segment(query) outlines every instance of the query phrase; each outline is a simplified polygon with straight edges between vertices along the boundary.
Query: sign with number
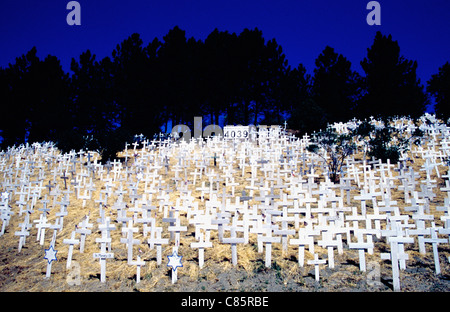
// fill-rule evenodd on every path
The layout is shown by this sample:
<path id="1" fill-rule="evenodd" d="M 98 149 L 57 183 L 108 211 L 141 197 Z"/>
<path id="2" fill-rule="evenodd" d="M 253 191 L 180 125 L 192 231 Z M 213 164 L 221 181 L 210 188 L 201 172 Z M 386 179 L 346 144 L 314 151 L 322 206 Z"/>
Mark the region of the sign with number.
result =
<path id="1" fill-rule="evenodd" d="M 224 137 L 233 139 L 234 138 L 238 138 L 244 139 L 249 138 L 250 131 L 249 126 L 225 126 L 224 129 Z"/>

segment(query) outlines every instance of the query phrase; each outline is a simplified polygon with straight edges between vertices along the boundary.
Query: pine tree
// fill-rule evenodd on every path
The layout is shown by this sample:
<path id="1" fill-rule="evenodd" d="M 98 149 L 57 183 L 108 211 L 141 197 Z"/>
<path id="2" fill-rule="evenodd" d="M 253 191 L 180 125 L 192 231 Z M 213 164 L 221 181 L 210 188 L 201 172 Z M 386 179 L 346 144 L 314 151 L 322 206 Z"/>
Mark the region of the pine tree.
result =
<path id="1" fill-rule="evenodd" d="M 431 79 L 427 83 L 427 91 L 435 98 L 436 102 L 435 107 L 434 106 L 437 116 L 448 119 L 450 116 L 450 63 L 446 62 L 443 66 L 439 68 L 439 73 L 432 75 Z"/>
<path id="2" fill-rule="evenodd" d="M 354 116 L 354 111 L 359 97 L 360 79 L 359 74 L 351 69 L 351 63 L 343 56 L 335 52 L 333 48 L 327 46 L 315 61 L 315 65 L 313 83 L 312 87 L 313 99 L 324 111 L 327 122 L 346 121 L 350 119 Z"/>
<path id="3" fill-rule="evenodd" d="M 367 51 L 367 57 L 360 63 L 365 73 L 364 84 L 365 94 L 359 106 L 360 117 L 376 116 L 384 117 L 398 115 L 409 115 L 413 117 L 419 117 L 424 112 L 428 99 L 423 86 L 421 85 L 416 73 L 417 67 L 417 62 L 405 59 L 400 53 L 400 48 L 397 41 L 393 41 L 391 35 L 387 36 L 382 35 L 381 32 L 377 32 L 372 46 Z"/>

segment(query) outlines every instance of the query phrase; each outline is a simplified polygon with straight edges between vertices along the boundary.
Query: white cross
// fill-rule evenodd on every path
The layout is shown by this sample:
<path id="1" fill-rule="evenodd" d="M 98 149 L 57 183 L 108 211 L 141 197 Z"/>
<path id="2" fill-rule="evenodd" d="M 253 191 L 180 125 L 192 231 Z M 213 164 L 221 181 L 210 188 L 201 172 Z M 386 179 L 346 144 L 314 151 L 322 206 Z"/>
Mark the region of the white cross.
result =
<path id="1" fill-rule="evenodd" d="M 298 263 L 300 267 L 304 267 L 304 254 L 305 246 L 308 245 L 314 245 L 314 241 L 313 237 L 307 235 L 307 230 L 303 228 L 299 230 L 299 238 L 290 239 L 289 243 L 291 244 L 289 245 L 295 245 L 299 247 L 298 252 Z"/>
<path id="2" fill-rule="evenodd" d="M 44 245 L 45 229 L 50 227 L 51 224 L 46 222 L 48 221 L 47 220 L 45 215 L 41 214 L 39 220 L 32 221 L 36 223 L 36 228 L 38 229 L 37 238 L 40 242 L 40 245 Z"/>
<path id="3" fill-rule="evenodd" d="M 100 280 L 102 283 L 106 281 L 106 259 L 111 259 L 114 257 L 114 253 L 107 253 L 106 250 L 106 244 L 110 244 L 112 239 L 108 237 L 109 230 L 105 229 L 103 230 L 102 231 L 102 237 L 100 238 L 96 238 L 96 242 L 101 244 L 101 248 L 100 253 L 94 253 L 93 256 L 94 259 L 98 259 L 100 260 L 101 270 L 101 275 Z"/>
<path id="4" fill-rule="evenodd" d="M 82 222 L 80 224 L 76 229 L 75 231 L 80 234 L 80 253 L 83 253 L 84 251 L 85 242 L 86 236 L 87 235 L 91 234 L 91 230 L 87 229 L 93 227 L 93 224 L 90 224 L 89 221 L 89 215 L 86 215 Z"/>
<path id="5" fill-rule="evenodd" d="M 269 268 L 270 266 L 271 268 L 271 259 L 272 247 L 272 243 L 278 243 L 281 241 L 281 237 L 272 237 L 272 230 L 268 229 L 266 233 L 266 236 L 261 236 L 258 238 L 258 242 L 265 243 L 266 247 L 265 261 L 265 266 Z"/>
<path id="6" fill-rule="evenodd" d="M 133 227 L 133 223 L 131 219 L 128 223 L 128 227 L 123 227 L 122 229 L 122 233 L 126 233 L 127 234 L 127 238 L 121 238 L 119 242 L 124 243 L 127 245 L 128 253 L 127 255 L 128 259 L 128 265 L 129 263 L 130 265 L 133 258 L 132 252 L 133 254 L 133 245 L 138 244 L 140 244 L 140 240 L 134 239 L 133 238 L 133 233 L 137 233 L 138 232 L 138 228 Z"/>
<path id="7" fill-rule="evenodd" d="M 222 243 L 231 245 L 232 258 L 232 262 L 233 266 L 237 266 L 237 244 L 241 244 L 245 243 L 245 239 L 243 238 L 237 238 L 236 233 L 239 229 L 234 225 L 230 227 L 230 234 L 231 234 L 230 238 L 224 238 L 222 239 Z"/>
<path id="8" fill-rule="evenodd" d="M 318 282 L 320 278 L 319 273 L 319 268 L 320 264 L 325 264 L 327 260 L 325 259 L 320 259 L 319 260 L 317 252 L 316 254 L 315 252 L 314 256 L 314 260 L 308 260 L 308 264 L 310 265 L 314 265 L 315 267 L 315 280 Z"/>
<path id="9" fill-rule="evenodd" d="M 212 246 L 212 242 L 208 241 L 205 241 L 203 237 L 203 233 L 200 233 L 199 242 L 192 242 L 191 244 L 191 248 L 198 248 L 199 256 L 199 265 L 200 269 L 203 267 L 204 263 L 204 249 L 207 248 L 211 248 Z"/>
<path id="10" fill-rule="evenodd" d="M 287 245 L 288 239 L 288 235 L 295 235 L 295 229 L 289 230 L 288 227 L 288 222 L 296 221 L 294 217 L 289 217 L 287 211 L 287 206 L 283 206 L 283 216 L 279 216 L 274 218 L 275 223 L 276 222 L 282 222 L 282 228 L 281 230 L 277 229 L 274 229 L 274 235 L 281 235 L 282 237 L 282 247 L 283 251 L 287 251 L 288 247 Z M 277 204 L 281 205 L 286 203 L 286 201 L 282 202 Z M 286 200 L 286 196 L 283 198 Z"/>
<path id="11" fill-rule="evenodd" d="M 328 252 L 328 262 L 329 268 L 334 268 L 334 253 L 333 249 L 334 247 L 338 247 L 339 243 L 338 240 L 333 240 L 332 238 L 333 234 L 329 231 L 323 231 L 322 234 L 323 239 L 318 241 L 318 245 L 324 248 L 327 248 Z"/>
<path id="12" fill-rule="evenodd" d="M 69 239 L 64 239 L 63 242 L 64 244 L 68 244 L 69 246 L 69 250 L 68 254 L 66 267 L 67 269 L 70 268 L 72 258 L 73 250 L 74 245 L 75 245 L 79 244 L 80 240 L 75 238 L 76 231 L 72 231 L 71 238 Z"/>
<path id="13" fill-rule="evenodd" d="M 400 236 L 396 237 L 392 236 L 388 238 L 391 249 L 391 253 L 381 253 L 381 259 L 387 260 L 391 260 L 392 271 L 393 275 L 393 285 L 394 291 L 400 291 L 399 267 L 399 261 L 404 261 L 408 258 L 408 254 L 404 253 L 403 249 L 399 245 L 399 244 L 410 243 L 414 243 L 414 239 L 411 237 L 402 237 Z"/>
<path id="14" fill-rule="evenodd" d="M 15 232 L 15 236 L 20 236 L 19 240 L 18 251 L 19 253 L 25 244 L 25 241 L 26 237 L 30 235 L 29 231 L 27 229 L 28 226 L 31 226 L 28 224 L 27 226 L 27 222 L 24 222 L 20 224 L 21 230 Z"/>
<path id="15" fill-rule="evenodd" d="M 111 218 L 107 217 L 104 223 L 98 225 L 99 230 L 101 230 L 103 236 L 103 231 L 105 231 L 108 239 L 109 238 L 110 240 L 110 231 L 115 229 L 115 225 L 111 225 L 110 223 L 110 219 Z M 111 251 L 111 239 L 108 243 L 108 251 Z"/>
<path id="16" fill-rule="evenodd" d="M 374 246 L 373 242 L 364 242 L 364 240 L 363 236 L 364 232 L 360 230 L 356 230 L 355 233 L 358 240 L 358 242 L 356 243 L 349 242 L 348 246 L 349 246 L 350 249 L 357 249 L 359 254 L 360 270 L 364 272 L 366 271 L 365 250 L 368 249 L 374 248 Z"/>
<path id="17" fill-rule="evenodd" d="M 134 260 L 130 262 L 131 265 L 135 265 L 137 266 L 136 271 L 136 284 L 139 284 L 140 282 L 141 265 L 142 266 L 146 265 L 145 264 L 145 261 L 141 260 L 140 256 L 138 254 L 137 258 L 138 259 L 134 261 Z"/>
<path id="18" fill-rule="evenodd" d="M 436 246 L 440 243 L 446 243 L 447 241 L 446 239 L 442 239 L 438 238 L 437 234 L 438 230 L 442 229 L 442 227 L 439 228 L 435 227 L 435 223 L 433 221 L 432 223 L 432 228 L 429 229 L 431 233 L 431 238 L 426 238 L 424 239 L 424 243 L 431 243 L 433 247 L 433 253 L 435 265 L 435 270 L 436 274 L 440 274 L 441 273 L 440 266 L 438 250 L 438 246 Z"/>
<path id="19" fill-rule="evenodd" d="M 159 227 L 155 229 L 156 237 L 154 238 L 149 238 L 147 241 L 151 248 L 154 245 L 156 245 L 157 255 L 157 264 L 158 266 L 161 265 L 162 257 L 162 246 L 163 244 L 167 244 L 169 243 L 169 239 L 165 239 L 161 238 L 161 234 L 162 228 Z"/>

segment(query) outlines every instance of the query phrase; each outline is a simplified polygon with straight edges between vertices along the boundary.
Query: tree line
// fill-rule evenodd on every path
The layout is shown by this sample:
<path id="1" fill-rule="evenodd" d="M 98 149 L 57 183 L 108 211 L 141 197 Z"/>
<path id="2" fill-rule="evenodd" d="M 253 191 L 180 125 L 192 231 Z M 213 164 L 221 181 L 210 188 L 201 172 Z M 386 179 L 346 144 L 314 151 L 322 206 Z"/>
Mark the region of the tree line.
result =
<path id="1" fill-rule="evenodd" d="M 316 60 L 313 75 L 307 73 L 306 68 L 300 63 L 296 68 L 289 65 L 282 48 L 275 39 L 266 40 L 259 29 L 245 29 L 239 34 L 214 29 L 204 41 L 186 37 L 184 30 L 174 26 L 161 40 L 157 38 L 145 45 L 139 34 L 133 34 L 115 47 L 110 56 L 99 59 L 89 49 L 71 61 L 70 74 L 65 72 L 56 56 L 49 55 L 43 60 L 38 58 L 35 46 L 4 69 L 0 67 L 0 97 L 5 110 L 0 116 L 2 148 L 25 142 L 54 141 L 62 151 L 85 149 L 99 150 L 105 158 L 113 157 L 134 134 L 143 134 L 150 137 L 161 131 L 170 131 L 169 125 L 183 124 L 192 126 L 194 116 L 204 116 L 212 123 L 219 124 L 219 118 L 223 118 L 225 124 L 282 124 L 286 118 L 289 127 L 303 133 L 320 129 L 328 123 L 358 118 L 406 115 L 417 117 L 423 114 L 431 96 L 436 99 L 435 112 L 442 117 L 450 117 L 450 65 L 447 61 L 424 86 L 416 75 L 417 62 L 403 58 L 398 42 L 378 31 L 361 64 L 364 76 L 352 69 L 351 61 L 327 45 Z"/>

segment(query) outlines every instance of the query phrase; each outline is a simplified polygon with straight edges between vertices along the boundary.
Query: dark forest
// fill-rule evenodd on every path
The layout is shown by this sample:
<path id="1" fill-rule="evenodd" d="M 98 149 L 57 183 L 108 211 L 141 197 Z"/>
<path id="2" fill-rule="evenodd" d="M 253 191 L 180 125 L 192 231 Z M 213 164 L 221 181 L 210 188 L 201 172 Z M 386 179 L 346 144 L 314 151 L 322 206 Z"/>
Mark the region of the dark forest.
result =
<path id="1" fill-rule="evenodd" d="M 204 41 L 186 37 L 184 30 L 174 26 L 161 40 L 156 38 L 146 45 L 136 32 L 117 45 L 109 57 L 97 59 L 95 54 L 87 50 L 71 62 L 70 73 L 64 72 L 57 56 L 48 55 L 45 59 L 38 59 L 36 46 L 16 59 L 15 63 L 0 69 L 0 88 L 1 104 L 7 109 L 1 115 L 0 129 L 2 138 L 2 148 L 27 142 L 54 141 L 62 151 L 85 149 L 102 150 L 104 157 L 113 157 L 136 133 L 151 137 L 160 132 L 171 132 L 170 125 L 183 124 L 191 127 L 195 116 L 202 116 L 212 124 L 221 124 L 264 125 L 283 124 L 286 119 L 289 127 L 301 134 L 319 130 L 329 123 L 349 120 L 355 118 L 406 116 L 416 118 L 422 115 L 433 98 L 435 112 L 440 119 L 450 117 L 450 65 L 447 61 L 428 82 L 421 82 L 416 75 L 417 62 L 403 57 L 398 43 L 389 35 L 377 33 L 361 64 L 363 74 L 357 73 L 347 58 L 327 45 L 317 57 L 312 76 L 302 64 L 292 68 L 275 38 L 267 40 L 260 29 L 245 29 L 239 34 L 216 30 L 210 33 Z"/>

